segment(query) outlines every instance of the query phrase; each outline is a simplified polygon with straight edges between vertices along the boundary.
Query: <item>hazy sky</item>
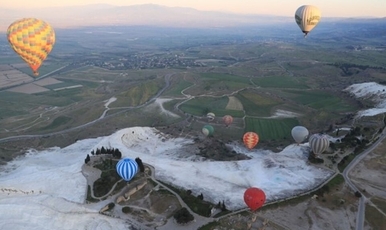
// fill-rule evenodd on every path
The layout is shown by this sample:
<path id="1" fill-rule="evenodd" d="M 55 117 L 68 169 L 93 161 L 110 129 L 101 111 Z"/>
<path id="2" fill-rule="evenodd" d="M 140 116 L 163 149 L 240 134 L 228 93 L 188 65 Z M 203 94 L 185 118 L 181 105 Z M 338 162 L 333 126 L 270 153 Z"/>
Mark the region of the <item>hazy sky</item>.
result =
<path id="1" fill-rule="evenodd" d="M 224 11 L 238 13 L 246 13 L 267 14 L 289 16 L 293 16 L 295 11 L 299 6 L 307 4 L 314 5 L 319 7 L 324 17 L 340 17 L 365 16 L 386 17 L 386 0 L 310 0 L 306 1 L 302 0 L 8 0 L 10 1 L 3 0 L 0 7 L 15 8 L 29 8 L 78 5 L 95 4 L 127 5 L 144 4 L 150 3 L 168 6 L 190 7 L 201 10 L 207 10 Z"/>

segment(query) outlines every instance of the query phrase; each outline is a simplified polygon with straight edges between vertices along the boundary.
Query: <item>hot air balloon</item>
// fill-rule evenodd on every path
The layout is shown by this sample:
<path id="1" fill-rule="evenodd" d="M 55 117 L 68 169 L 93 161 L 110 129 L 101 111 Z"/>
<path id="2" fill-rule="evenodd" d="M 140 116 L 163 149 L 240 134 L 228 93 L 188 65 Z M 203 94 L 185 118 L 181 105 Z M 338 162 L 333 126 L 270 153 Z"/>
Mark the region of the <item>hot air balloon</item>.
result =
<path id="1" fill-rule="evenodd" d="M 323 152 L 329 147 L 329 142 L 328 138 L 324 135 L 319 134 L 315 134 L 313 135 L 312 135 L 309 141 L 309 144 L 311 148 L 315 155 L 321 154 Z"/>
<path id="2" fill-rule="evenodd" d="M 136 161 L 129 158 L 124 158 L 119 161 L 116 166 L 117 173 L 126 181 L 130 181 L 135 175 L 138 171 L 138 165 Z"/>
<path id="3" fill-rule="evenodd" d="M 319 9 L 315 6 L 309 5 L 304 5 L 299 7 L 296 11 L 295 16 L 295 20 L 298 25 L 304 34 L 305 38 L 309 32 L 318 24 L 321 18 L 321 13 Z"/>
<path id="4" fill-rule="evenodd" d="M 233 117 L 229 115 L 225 115 L 223 118 L 223 122 L 227 125 L 225 126 L 229 126 L 233 121 Z"/>
<path id="5" fill-rule="evenodd" d="M 251 210 L 251 211 L 255 211 L 263 206 L 266 200 L 266 196 L 263 190 L 260 189 L 255 187 L 249 187 L 244 193 L 244 200 L 247 205 Z"/>
<path id="6" fill-rule="evenodd" d="M 206 136 L 212 136 L 214 131 L 214 128 L 210 125 L 205 125 L 202 129 L 202 133 Z"/>
<path id="7" fill-rule="evenodd" d="M 210 112 L 208 114 L 207 112 L 207 117 L 209 121 L 212 121 L 214 119 L 215 115 L 214 113 Z"/>
<path id="8" fill-rule="evenodd" d="M 291 134 L 296 143 L 299 144 L 304 141 L 308 137 L 309 133 L 308 129 L 302 126 L 296 126 L 291 130 Z"/>
<path id="9" fill-rule="evenodd" d="M 47 57 L 47 56 L 51 51 L 55 42 L 55 33 L 52 27 L 47 23 L 41 20 L 34 18 L 23 18 L 25 19 L 18 20 L 14 22 L 8 27 L 7 32 L 7 37 L 10 44 L 12 48 L 30 67 L 32 69 L 35 76 L 39 76 L 38 70 L 42 63 Z"/>
<path id="10" fill-rule="evenodd" d="M 246 147 L 250 150 L 256 146 L 259 140 L 259 135 L 254 132 L 246 132 L 243 136 L 243 141 Z"/>

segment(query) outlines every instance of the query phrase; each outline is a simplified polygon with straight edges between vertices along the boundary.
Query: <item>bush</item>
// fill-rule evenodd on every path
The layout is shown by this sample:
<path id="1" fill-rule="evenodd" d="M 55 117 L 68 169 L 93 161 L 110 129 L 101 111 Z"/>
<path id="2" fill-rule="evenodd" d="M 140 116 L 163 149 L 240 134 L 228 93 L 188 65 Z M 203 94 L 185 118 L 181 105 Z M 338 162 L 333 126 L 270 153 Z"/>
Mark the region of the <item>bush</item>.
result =
<path id="1" fill-rule="evenodd" d="M 188 223 L 189 222 L 193 220 L 194 220 L 194 218 L 192 214 L 184 207 L 183 207 L 175 213 L 173 217 L 174 217 L 177 222 L 177 223 L 182 224 Z"/>

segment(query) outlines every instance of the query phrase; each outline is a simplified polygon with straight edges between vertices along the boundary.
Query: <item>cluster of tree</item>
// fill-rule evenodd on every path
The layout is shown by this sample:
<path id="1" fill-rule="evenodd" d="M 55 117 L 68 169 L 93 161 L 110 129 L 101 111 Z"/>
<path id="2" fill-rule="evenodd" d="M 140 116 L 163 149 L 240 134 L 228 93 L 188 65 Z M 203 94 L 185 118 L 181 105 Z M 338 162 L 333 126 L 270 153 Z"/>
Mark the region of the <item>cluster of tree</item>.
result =
<path id="1" fill-rule="evenodd" d="M 383 67 L 373 66 L 365 65 L 361 65 L 349 63 L 334 63 L 332 64 L 327 64 L 330 65 L 335 66 L 339 68 L 343 71 L 343 76 L 350 76 L 354 74 L 355 73 L 351 71 L 350 68 L 356 68 L 362 70 L 366 70 L 367 68 L 376 69 L 384 69 Z M 357 73 L 359 73 L 359 71 L 354 72 Z"/>
<path id="2" fill-rule="evenodd" d="M 96 151 L 92 150 L 91 153 L 91 155 L 109 154 L 110 154 L 115 158 L 120 159 L 122 156 L 122 154 L 119 149 L 115 148 L 104 148 L 102 145 L 101 149 L 97 148 Z"/>
<path id="3" fill-rule="evenodd" d="M 216 208 L 218 208 L 222 210 L 223 211 L 228 211 L 225 205 L 224 201 L 224 199 L 221 203 L 220 200 L 216 206 Z"/>
<path id="4" fill-rule="evenodd" d="M 177 223 L 182 224 L 188 223 L 194 219 L 193 215 L 184 207 L 180 209 L 173 215 Z"/>

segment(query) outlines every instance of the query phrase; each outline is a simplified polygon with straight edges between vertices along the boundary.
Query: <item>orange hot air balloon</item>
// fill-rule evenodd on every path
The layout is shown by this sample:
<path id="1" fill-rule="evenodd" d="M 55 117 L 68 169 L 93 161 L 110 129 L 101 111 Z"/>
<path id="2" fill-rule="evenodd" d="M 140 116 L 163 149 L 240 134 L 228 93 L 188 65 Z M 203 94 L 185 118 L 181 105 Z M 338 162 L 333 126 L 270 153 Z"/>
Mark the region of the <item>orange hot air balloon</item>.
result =
<path id="1" fill-rule="evenodd" d="M 233 117 L 229 115 L 225 115 L 223 118 L 223 122 L 227 125 L 225 126 L 229 126 L 233 121 Z"/>
<path id="2" fill-rule="evenodd" d="M 52 27 L 47 23 L 41 20 L 34 18 L 23 18 L 25 19 L 18 20 L 12 23 L 8 28 L 7 33 L 7 37 L 10 44 L 12 48 L 30 67 L 32 69 L 35 76 L 39 76 L 38 70 L 42 63 L 47 57 L 47 56 L 51 51 L 55 42 L 55 33 Z"/>
<path id="3" fill-rule="evenodd" d="M 244 193 L 244 200 L 247 205 L 251 210 L 251 211 L 255 211 L 263 206 L 266 200 L 266 196 L 263 190 L 260 189 L 255 187 L 250 187 L 252 188 L 248 188 Z"/>
<path id="4" fill-rule="evenodd" d="M 243 141 L 246 147 L 250 150 L 256 146 L 259 141 L 259 135 L 254 132 L 249 132 L 245 133 L 243 137 Z"/>

